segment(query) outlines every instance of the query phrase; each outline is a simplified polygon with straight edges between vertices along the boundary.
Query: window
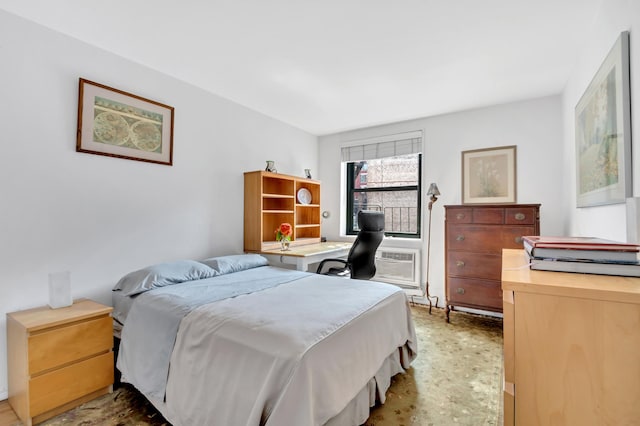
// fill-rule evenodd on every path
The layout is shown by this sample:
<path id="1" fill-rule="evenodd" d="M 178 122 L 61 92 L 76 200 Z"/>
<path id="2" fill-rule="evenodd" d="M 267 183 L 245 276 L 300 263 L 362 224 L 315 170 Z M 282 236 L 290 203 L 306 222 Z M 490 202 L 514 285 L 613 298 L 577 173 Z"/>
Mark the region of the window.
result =
<path id="1" fill-rule="evenodd" d="M 419 238 L 421 234 L 420 220 L 421 216 L 421 150 L 422 140 L 420 131 L 420 137 L 404 138 L 396 140 L 344 147 L 342 151 L 343 161 L 346 166 L 346 192 L 347 196 L 346 211 L 346 234 L 353 235 L 358 233 L 357 215 L 360 210 L 375 210 L 385 212 L 385 234 L 392 236 Z"/>

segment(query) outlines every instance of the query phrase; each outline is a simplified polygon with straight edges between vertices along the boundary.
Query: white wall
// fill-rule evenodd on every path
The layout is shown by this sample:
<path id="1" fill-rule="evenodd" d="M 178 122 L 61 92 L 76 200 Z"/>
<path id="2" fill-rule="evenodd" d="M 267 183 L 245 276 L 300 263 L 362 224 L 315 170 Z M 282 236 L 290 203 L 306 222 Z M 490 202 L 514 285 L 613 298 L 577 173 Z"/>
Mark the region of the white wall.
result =
<path id="1" fill-rule="evenodd" d="M 630 46 L 632 137 L 633 190 L 634 196 L 640 196 L 640 175 L 637 164 L 640 164 L 640 111 L 637 100 L 640 99 L 640 2 L 636 0 L 603 0 L 602 8 L 594 21 L 592 31 L 584 36 L 586 46 L 566 86 L 563 96 L 564 138 L 564 149 L 567 160 L 567 174 L 571 179 L 565 187 L 566 194 L 563 210 L 567 212 L 568 234 L 583 236 L 592 236 L 626 241 L 626 211 L 625 204 L 620 204 L 576 209 L 576 175 L 574 113 L 576 105 L 621 32 L 626 30 L 630 31 Z"/>
<path id="2" fill-rule="evenodd" d="M 243 245 L 243 171 L 264 169 L 266 159 L 274 159 L 279 172 L 302 176 L 304 167 L 317 170 L 317 141 L 316 137 L 177 80 L 6 13 L 0 10 L 0 121 L 1 125 L 0 190 L 0 400 L 7 397 L 5 313 L 46 304 L 48 300 L 48 273 L 69 270 L 71 274 L 73 298 L 88 297 L 107 304 L 111 303 L 110 289 L 121 276 L 130 271 L 158 262 L 188 258 L 196 259 L 224 253 L 241 253 Z M 78 86 L 79 76 L 175 107 L 174 167 L 99 156 L 75 152 Z"/>
<path id="3" fill-rule="evenodd" d="M 594 18 L 591 32 L 583 34 L 585 46 L 562 94 L 558 96 L 433 117 L 320 137 L 320 173 L 323 178 L 323 208 L 332 212 L 331 217 L 323 221 L 323 232 L 330 238 L 340 238 L 340 196 L 327 191 L 335 185 L 340 186 L 340 144 L 345 141 L 422 129 L 425 133 L 424 152 L 424 180 L 425 190 L 429 182 L 437 182 L 442 193 L 433 211 L 431 267 L 430 274 L 431 293 L 438 295 L 443 304 L 444 270 L 444 238 L 442 205 L 460 203 L 460 151 L 491 146 L 518 145 L 518 203 L 541 203 L 541 233 L 549 235 L 561 235 L 594 236 L 622 241 L 626 240 L 626 209 L 624 204 L 576 209 L 574 108 L 620 33 L 625 30 L 630 30 L 632 134 L 640 130 L 640 109 L 634 99 L 640 99 L 640 3 L 636 0 L 608 0 L 602 2 L 601 10 Z M 636 164 L 640 164 L 640 137 L 632 138 L 633 188 L 634 196 L 640 196 L 640 172 Z M 398 246 L 421 247 L 426 258 L 426 234 L 422 241 L 388 240 L 384 243 Z"/>
<path id="4" fill-rule="evenodd" d="M 466 150 L 511 145 L 517 145 L 517 202 L 522 203 L 541 203 L 541 232 L 549 235 L 562 234 L 564 225 L 562 210 L 562 189 L 565 179 L 562 147 L 562 104 L 560 95 L 549 97 L 409 121 L 320 137 L 319 143 L 320 174 L 323 182 L 322 190 L 323 209 L 331 211 L 331 217 L 323 221 L 323 233 L 331 239 L 342 239 L 340 225 L 340 195 L 332 189 L 341 187 L 340 146 L 347 141 L 418 130 L 424 131 L 423 171 L 423 186 L 425 194 L 430 182 L 436 182 L 442 194 L 434 205 L 432 215 L 431 255 L 429 277 L 431 294 L 440 296 L 439 306 L 444 306 L 444 205 L 461 204 L 461 152 Z M 385 239 L 384 245 L 391 246 L 422 248 L 423 258 L 423 278 L 426 253 L 427 208 L 423 207 L 423 241 L 404 239 Z M 427 197 L 423 195 L 423 201 L 426 207 Z"/>

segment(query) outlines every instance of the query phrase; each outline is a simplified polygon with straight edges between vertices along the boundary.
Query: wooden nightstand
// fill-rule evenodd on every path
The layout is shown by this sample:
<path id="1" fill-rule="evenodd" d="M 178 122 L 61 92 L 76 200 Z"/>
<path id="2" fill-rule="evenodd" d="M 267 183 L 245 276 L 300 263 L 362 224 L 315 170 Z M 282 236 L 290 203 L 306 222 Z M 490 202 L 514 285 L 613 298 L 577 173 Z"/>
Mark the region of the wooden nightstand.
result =
<path id="1" fill-rule="evenodd" d="M 112 308 L 89 300 L 77 300 L 72 306 L 56 309 L 42 307 L 7 314 L 7 339 L 9 402 L 19 418 L 28 426 L 45 420 L 101 395 L 111 392 L 114 378 L 112 322 L 111 314 Z"/>

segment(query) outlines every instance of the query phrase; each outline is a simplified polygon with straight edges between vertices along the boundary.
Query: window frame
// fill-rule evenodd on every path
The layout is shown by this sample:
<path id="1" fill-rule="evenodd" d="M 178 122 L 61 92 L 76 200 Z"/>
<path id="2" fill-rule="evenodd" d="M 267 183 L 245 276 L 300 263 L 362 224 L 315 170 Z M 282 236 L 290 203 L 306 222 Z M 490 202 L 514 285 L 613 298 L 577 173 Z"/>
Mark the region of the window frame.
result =
<path id="1" fill-rule="evenodd" d="M 355 161 L 345 162 L 346 172 L 346 194 L 347 198 L 346 203 L 346 235 L 356 235 L 359 233 L 353 230 L 354 226 L 353 216 L 354 204 L 354 193 L 387 192 L 412 191 L 417 191 L 417 228 L 415 233 L 397 232 L 391 232 L 385 231 L 385 236 L 390 236 L 403 238 L 420 239 L 421 235 L 422 209 L 422 153 L 418 153 L 418 185 L 395 186 L 376 188 L 354 188 L 355 176 L 355 167 L 352 165 L 362 161 Z"/>

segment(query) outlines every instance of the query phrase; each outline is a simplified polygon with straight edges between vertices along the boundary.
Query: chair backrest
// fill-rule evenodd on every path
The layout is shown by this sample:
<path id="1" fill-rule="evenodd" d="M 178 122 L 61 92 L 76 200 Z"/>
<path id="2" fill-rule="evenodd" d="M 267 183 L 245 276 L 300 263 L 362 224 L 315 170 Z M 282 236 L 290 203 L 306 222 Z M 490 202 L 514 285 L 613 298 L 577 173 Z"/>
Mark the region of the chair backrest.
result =
<path id="1" fill-rule="evenodd" d="M 384 237 L 384 213 L 377 211 L 369 211 L 363 210 L 358 213 L 358 224 L 360 230 L 354 242 L 348 255 L 347 260 L 351 266 L 351 278 L 358 279 L 370 279 L 376 274 L 375 259 L 376 251 Z"/>

